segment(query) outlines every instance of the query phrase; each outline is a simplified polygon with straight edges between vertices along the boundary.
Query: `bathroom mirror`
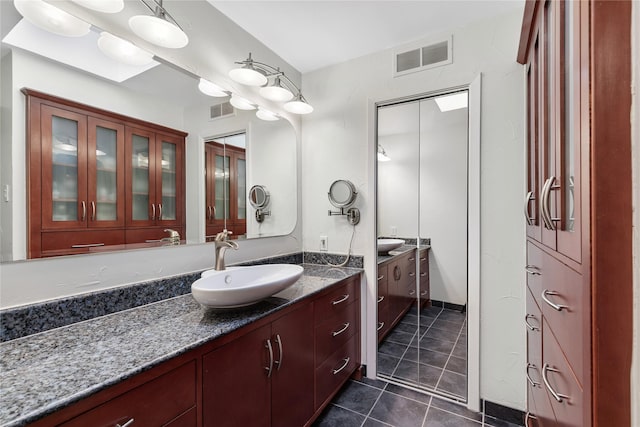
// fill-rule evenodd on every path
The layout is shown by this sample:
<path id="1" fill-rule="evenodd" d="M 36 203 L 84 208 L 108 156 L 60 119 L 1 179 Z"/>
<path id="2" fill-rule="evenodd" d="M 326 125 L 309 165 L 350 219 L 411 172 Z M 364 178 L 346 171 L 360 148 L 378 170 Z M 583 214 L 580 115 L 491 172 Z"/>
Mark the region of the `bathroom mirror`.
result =
<path id="1" fill-rule="evenodd" d="M 257 229 L 248 231 L 245 238 L 253 238 L 286 235 L 294 230 L 297 219 L 297 193 L 296 166 L 297 134 L 290 122 L 284 119 L 274 122 L 265 122 L 256 118 L 255 112 L 237 110 L 227 117 L 212 118 L 212 108 L 229 99 L 208 97 L 198 91 L 198 81 L 194 75 L 160 63 L 127 78 L 119 83 L 78 69 L 56 60 L 2 43 L 2 156 L 3 184 L 10 185 L 11 203 L 2 204 L 2 229 L 7 230 L 26 230 L 26 195 L 24 98 L 19 89 L 27 87 L 57 96 L 187 132 L 186 151 L 187 184 L 205 180 L 201 173 L 204 154 L 201 150 L 203 141 L 218 135 L 241 131 L 247 134 L 246 172 L 247 188 L 254 182 L 264 183 L 278 199 L 270 209 L 279 213 Z M 182 237 L 188 243 L 200 243 L 205 241 L 204 225 L 206 216 L 204 196 L 194 185 L 187 185 L 186 232 Z M 209 4 L 203 2 L 189 2 L 188 7 L 180 8 L 181 17 L 196 26 L 207 24 L 207 28 L 193 31 L 207 35 L 209 25 L 227 19 Z M 13 231 L 13 236 L 3 235 L 2 261 L 23 260 L 27 239 L 26 233 Z M 22 19 L 10 2 L 1 2 L 3 21 L 2 38 Z M 48 46 L 48 50 L 72 52 L 70 48 Z M 134 2 L 127 2 L 121 16 L 129 8 L 140 7 Z M 52 42 L 57 37 L 46 33 L 47 42 Z M 122 17 L 100 16 L 99 19 L 123 19 Z M 87 47 L 75 40 L 68 40 L 83 48 Z M 232 68 L 233 63 L 225 58 L 223 62 Z M 95 39 L 97 29 L 90 31 Z M 224 52 L 229 56 L 230 45 Z"/>
<path id="2" fill-rule="evenodd" d="M 355 202 L 357 195 L 356 189 L 353 183 L 347 180 L 340 179 L 335 181 L 331 184 L 328 196 L 332 205 L 338 208 L 346 208 L 351 206 Z"/>
<path id="3" fill-rule="evenodd" d="M 255 209 L 263 209 L 267 207 L 269 203 L 270 197 L 269 193 L 266 188 L 262 185 L 255 185 L 250 188 L 249 194 L 249 199 L 251 206 Z"/>

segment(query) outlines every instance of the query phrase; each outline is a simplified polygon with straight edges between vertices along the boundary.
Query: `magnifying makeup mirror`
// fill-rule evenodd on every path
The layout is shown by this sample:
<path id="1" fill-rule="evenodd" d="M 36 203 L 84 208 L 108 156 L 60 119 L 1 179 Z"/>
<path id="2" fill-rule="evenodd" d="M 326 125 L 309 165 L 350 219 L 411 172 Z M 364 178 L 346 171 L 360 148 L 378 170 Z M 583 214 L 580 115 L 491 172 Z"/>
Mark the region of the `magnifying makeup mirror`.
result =
<path id="1" fill-rule="evenodd" d="M 270 216 L 272 212 L 264 210 L 268 207 L 270 200 L 270 195 L 268 191 L 265 186 L 261 185 L 255 185 L 250 188 L 249 194 L 249 201 L 252 207 L 256 210 L 255 215 L 256 221 L 260 223 L 264 221 L 265 216 Z"/>
<path id="2" fill-rule="evenodd" d="M 354 184 L 350 181 L 341 179 L 333 182 L 330 187 L 328 197 L 331 204 L 340 210 L 336 212 L 329 210 L 328 213 L 329 216 L 338 215 L 346 215 L 350 224 L 355 225 L 359 223 L 360 219 L 360 213 L 359 209 L 350 207 L 355 203 L 358 193 Z"/>

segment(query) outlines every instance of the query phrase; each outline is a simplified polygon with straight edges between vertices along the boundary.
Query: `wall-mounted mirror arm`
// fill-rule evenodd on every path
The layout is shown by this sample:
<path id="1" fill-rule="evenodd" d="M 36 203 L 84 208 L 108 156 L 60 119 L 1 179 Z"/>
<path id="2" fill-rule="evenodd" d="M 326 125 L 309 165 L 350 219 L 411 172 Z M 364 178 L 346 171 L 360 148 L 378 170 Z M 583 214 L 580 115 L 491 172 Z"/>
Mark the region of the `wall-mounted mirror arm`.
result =
<path id="1" fill-rule="evenodd" d="M 339 211 L 328 211 L 329 216 L 339 215 L 340 216 L 346 216 L 351 225 L 357 225 L 360 220 L 360 213 L 359 209 L 350 207 L 355 203 L 358 194 L 354 184 L 347 180 L 337 180 L 332 183 L 328 195 L 330 203 L 337 208 L 339 208 Z"/>

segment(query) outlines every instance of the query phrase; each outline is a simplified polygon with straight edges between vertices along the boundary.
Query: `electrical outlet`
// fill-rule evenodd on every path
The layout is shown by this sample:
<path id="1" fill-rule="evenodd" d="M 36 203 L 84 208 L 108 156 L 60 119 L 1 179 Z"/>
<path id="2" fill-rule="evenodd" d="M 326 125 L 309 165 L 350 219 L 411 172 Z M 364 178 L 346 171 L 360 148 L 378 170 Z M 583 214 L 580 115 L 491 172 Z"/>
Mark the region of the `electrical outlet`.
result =
<path id="1" fill-rule="evenodd" d="M 326 236 L 320 236 L 320 251 L 324 251 L 324 252 L 328 251 L 328 237 Z"/>

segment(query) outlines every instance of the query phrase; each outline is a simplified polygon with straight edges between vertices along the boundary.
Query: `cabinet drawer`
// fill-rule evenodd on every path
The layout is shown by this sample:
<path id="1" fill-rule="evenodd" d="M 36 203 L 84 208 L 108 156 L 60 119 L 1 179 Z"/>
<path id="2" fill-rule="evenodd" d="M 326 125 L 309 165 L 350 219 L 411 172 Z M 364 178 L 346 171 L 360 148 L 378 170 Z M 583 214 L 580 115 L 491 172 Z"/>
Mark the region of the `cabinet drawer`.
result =
<path id="1" fill-rule="evenodd" d="M 527 276 L 527 285 L 535 297 L 536 302 L 539 306 L 543 303 L 540 297 L 542 289 L 542 274 L 543 252 L 536 246 L 530 242 L 527 242 L 527 264 L 526 268 Z"/>
<path id="2" fill-rule="evenodd" d="M 197 427 L 197 409 L 198 408 L 194 407 L 189 410 L 171 421 L 167 424 L 163 427 Z"/>
<path id="3" fill-rule="evenodd" d="M 120 245 L 124 243 L 124 230 L 118 230 L 104 231 L 68 231 L 42 232 L 42 251 L 67 251 L 67 253 L 83 253 L 88 252 L 92 249 L 96 249 L 103 246 Z"/>
<path id="4" fill-rule="evenodd" d="M 317 408 L 325 402 L 333 393 L 339 389 L 342 385 L 356 369 L 359 363 L 358 356 L 359 334 L 354 334 L 349 341 L 327 358 L 323 364 L 315 370 L 315 376 L 316 390 L 315 407 Z"/>
<path id="5" fill-rule="evenodd" d="M 196 424 L 188 424 L 188 415 L 184 421 L 177 422 L 185 412 L 196 405 L 196 362 L 192 361 L 111 400 L 63 424 L 62 427 L 81 427 L 92 426 L 96 427 L 122 425 L 131 419 L 135 419 L 135 425 L 146 426 L 161 426 L 171 422 L 172 426 L 192 426 Z"/>
<path id="6" fill-rule="evenodd" d="M 358 319 L 357 312 L 359 311 L 357 305 L 357 301 L 351 304 L 335 316 L 321 323 L 315 330 L 316 358 L 316 366 L 322 364 L 327 357 L 346 342 L 355 334 L 358 328 Z"/>
<path id="7" fill-rule="evenodd" d="M 338 286 L 328 294 L 315 301 L 315 315 L 314 317 L 316 325 L 328 318 L 340 312 L 343 308 L 359 298 L 359 276 L 353 279 L 350 279 L 346 282 Z"/>
<path id="8" fill-rule="evenodd" d="M 377 330 L 378 342 L 386 335 L 390 328 L 389 309 L 387 306 L 386 308 L 382 309 L 379 308 L 377 316 Z"/>

